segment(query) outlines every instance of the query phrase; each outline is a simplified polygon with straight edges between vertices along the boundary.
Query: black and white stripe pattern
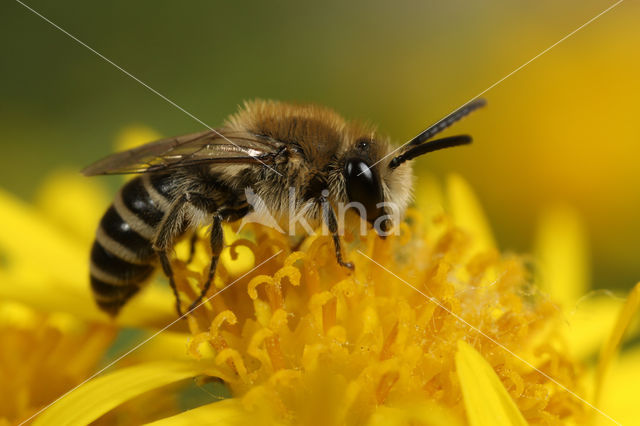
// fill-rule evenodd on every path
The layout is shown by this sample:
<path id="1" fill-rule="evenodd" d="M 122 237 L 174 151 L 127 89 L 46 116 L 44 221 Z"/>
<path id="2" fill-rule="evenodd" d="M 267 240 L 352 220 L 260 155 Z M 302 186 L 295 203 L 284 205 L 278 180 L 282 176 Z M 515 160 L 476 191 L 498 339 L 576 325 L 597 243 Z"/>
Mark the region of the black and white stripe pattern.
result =
<path id="1" fill-rule="evenodd" d="M 91 252 L 91 285 L 95 299 L 99 307 L 112 315 L 116 315 L 129 298 L 134 295 L 153 273 L 157 257 L 152 246 L 152 241 L 170 203 L 167 197 L 170 196 L 170 177 L 166 175 L 153 176 L 144 174 L 131 180 L 119 192 L 114 202 L 105 213 L 98 228 Z"/>
<path id="2" fill-rule="evenodd" d="M 97 230 L 91 253 L 90 276 L 94 298 L 101 309 L 115 316 L 126 302 L 135 294 L 150 277 L 161 259 L 155 249 L 164 251 L 165 258 L 175 239 L 184 234 L 188 228 L 194 228 L 216 217 L 224 221 L 234 221 L 244 216 L 251 209 L 244 195 L 222 183 L 216 176 L 193 169 L 187 177 L 180 172 L 166 173 L 147 173 L 137 176 L 124 185 L 103 217 Z M 169 277 L 171 286 L 176 286 L 171 275 L 166 269 L 165 274 Z"/>

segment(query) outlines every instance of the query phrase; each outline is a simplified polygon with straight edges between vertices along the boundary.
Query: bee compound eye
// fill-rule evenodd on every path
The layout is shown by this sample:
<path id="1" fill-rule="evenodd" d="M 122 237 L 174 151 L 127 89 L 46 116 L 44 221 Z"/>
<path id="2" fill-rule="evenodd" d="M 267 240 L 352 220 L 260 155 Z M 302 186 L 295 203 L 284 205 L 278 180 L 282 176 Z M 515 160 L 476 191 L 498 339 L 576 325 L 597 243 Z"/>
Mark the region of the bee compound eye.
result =
<path id="1" fill-rule="evenodd" d="M 374 170 L 370 168 L 368 164 L 359 159 L 352 159 L 345 162 L 345 179 L 347 195 L 351 203 L 358 203 L 363 206 L 357 210 L 362 214 L 361 209 L 364 209 L 366 215 L 365 219 L 372 223 L 380 216 L 384 214 L 382 209 L 376 206 L 384 201 L 380 180 Z"/>

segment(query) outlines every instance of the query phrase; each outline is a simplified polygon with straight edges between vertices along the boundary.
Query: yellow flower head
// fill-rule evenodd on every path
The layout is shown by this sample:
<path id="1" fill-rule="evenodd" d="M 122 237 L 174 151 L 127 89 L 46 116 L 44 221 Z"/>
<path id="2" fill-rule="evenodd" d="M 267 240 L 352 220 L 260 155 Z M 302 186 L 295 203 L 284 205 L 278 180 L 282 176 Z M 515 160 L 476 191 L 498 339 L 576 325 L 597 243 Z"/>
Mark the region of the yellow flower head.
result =
<path id="1" fill-rule="evenodd" d="M 499 255 L 486 239 L 484 248 L 452 219 L 440 214 L 434 223 L 425 223 L 415 209 L 401 227 L 401 234 L 382 240 L 372 232 L 364 238 L 346 237 L 355 272 L 351 273 L 337 265 L 330 236 L 310 236 L 298 250 L 292 250 L 287 237 L 260 226 L 248 229 L 249 239 L 238 239 L 230 245 L 231 252 L 240 246 L 250 250 L 258 267 L 234 282 L 226 269 L 232 256 L 220 266 L 217 294 L 189 316 L 189 327 L 193 335 L 188 352 L 197 359 L 209 359 L 217 366 L 215 375 L 225 380 L 245 413 L 285 424 L 357 424 L 432 420 L 435 413 L 443 419 L 482 423 L 482 413 L 474 412 L 473 398 L 486 402 L 492 398 L 476 375 L 486 362 L 500 385 L 498 401 L 507 405 L 491 412 L 496 416 L 506 412 L 505 424 L 524 419 L 531 423 L 582 419 L 590 408 L 565 390 L 581 393 L 579 382 L 582 369 L 564 353 L 561 339 L 554 330 L 561 318 L 554 304 L 532 291 L 531 277 L 520 257 Z M 197 265 L 178 265 L 179 289 L 194 299 L 207 272 L 205 254 Z M 465 211 L 474 203 L 465 196 L 462 181 L 456 181 Z M 548 378 L 555 378 L 563 388 Z"/>
<path id="2" fill-rule="evenodd" d="M 11 233 L 0 234 L 2 298 L 22 302 L 0 304 L 0 335 L 3 345 L 1 416 L 5 423 L 34 417 L 34 424 L 86 424 L 97 420 L 139 424 L 160 418 L 156 425 L 219 424 L 364 424 L 373 425 L 436 424 L 527 424 L 582 423 L 593 418 L 609 422 L 608 415 L 596 408 L 597 396 L 589 384 L 596 383 L 602 397 L 619 415 L 635 405 L 627 391 L 637 380 L 637 352 L 611 371 L 610 385 L 604 389 L 607 370 L 638 307 L 640 287 L 636 288 L 615 322 L 620 303 L 606 303 L 594 296 L 576 303 L 584 275 L 566 272 L 562 265 L 582 265 L 584 256 L 572 247 L 582 240 L 568 213 L 548 216 L 537 249 L 549 266 L 540 280 L 555 286 L 569 283 L 574 292 L 547 287 L 541 293 L 527 258 L 499 253 L 481 209 L 467 184 L 459 177 L 449 179 L 446 204 L 437 184 L 425 179 L 418 195 L 418 209 L 411 210 L 398 235 L 382 240 L 374 234 L 344 236 L 346 258 L 356 265 L 353 273 L 337 265 L 331 239 L 317 234 L 297 243 L 267 227 L 249 225 L 239 234 L 229 233 L 209 299 L 183 322 L 176 323 L 171 291 L 153 284 L 130 302 L 114 324 L 94 307 L 87 282 L 87 237 L 80 223 L 64 222 L 55 203 L 55 192 L 68 189 L 71 179 L 62 174 L 49 182 L 40 212 L 0 191 L 3 220 L 21 230 L 20 241 Z M 188 241 L 177 246 L 174 266 L 183 303 L 198 296 L 210 258 L 207 240 L 199 239 L 194 260 L 187 265 Z M 132 348 L 125 367 L 109 364 L 98 370 L 96 364 L 118 324 L 149 328 L 150 334 Z M 233 397 L 221 401 L 218 393 L 206 404 L 181 405 L 180 387 L 196 378 L 199 384 L 223 380 Z M 612 337 L 602 349 L 599 369 L 582 361 L 595 351 L 613 327 Z M 51 254 L 44 260 L 33 256 L 32 248 L 39 244 Z M 83 205 L 88 216 L 98 217 L 103 206 Z M 587 305 L 588 318 L 573 315 Z"/>
<path id="3" fill-rule="evenodd" d="M 115 336 L 115 327 L 103 324 L 86 324 L 79 321 L 71 315 L 60 313 L 45 315 L 37 312 L 20 303 L 3 301 L 0 305 L 0 369 L 0 424 L 24 421 L 40 408 L 65 392 L 72 386 L 85 379 L 96 367 Z"/>

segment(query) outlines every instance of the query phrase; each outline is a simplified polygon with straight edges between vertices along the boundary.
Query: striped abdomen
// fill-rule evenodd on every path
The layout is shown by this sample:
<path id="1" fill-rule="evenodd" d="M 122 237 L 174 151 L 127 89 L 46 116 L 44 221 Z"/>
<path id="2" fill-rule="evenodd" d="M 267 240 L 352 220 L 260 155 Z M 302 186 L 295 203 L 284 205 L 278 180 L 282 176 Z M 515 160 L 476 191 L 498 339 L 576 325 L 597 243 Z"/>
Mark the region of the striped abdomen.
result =
<path id="1" fill-rule="evenodd" d="M 156 231 L 169 205 L 170 175 L 160 175 L 146 174 L 134 178 L 122 187 L 113 203 L 102 217 L 91 251 L 90 278 L 94 297 L 99 307 L 108 313 L 115 316 L 130 297 L 134 295 L 148 279 L 154 271 L 157 257 L 152 247 L 152 242 Z"/>

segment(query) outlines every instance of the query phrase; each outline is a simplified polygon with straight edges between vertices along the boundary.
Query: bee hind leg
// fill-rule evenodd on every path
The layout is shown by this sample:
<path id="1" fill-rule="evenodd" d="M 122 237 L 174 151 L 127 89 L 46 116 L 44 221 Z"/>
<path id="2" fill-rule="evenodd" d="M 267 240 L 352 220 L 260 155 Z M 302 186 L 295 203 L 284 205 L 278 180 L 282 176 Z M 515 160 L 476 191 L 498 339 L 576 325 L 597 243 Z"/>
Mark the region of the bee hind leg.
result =
<path id="1" fill-rule="evenodd" d="M 163 270 L 163 271 L 168 278 L 176 300 L 176 309 L 179 316 L 183 317 L 184 315 L 181 308 L 179 294 L 175 282 L 174 277 L 169 258 L 166 251 L 158 251 L 159 256 Z"/>

